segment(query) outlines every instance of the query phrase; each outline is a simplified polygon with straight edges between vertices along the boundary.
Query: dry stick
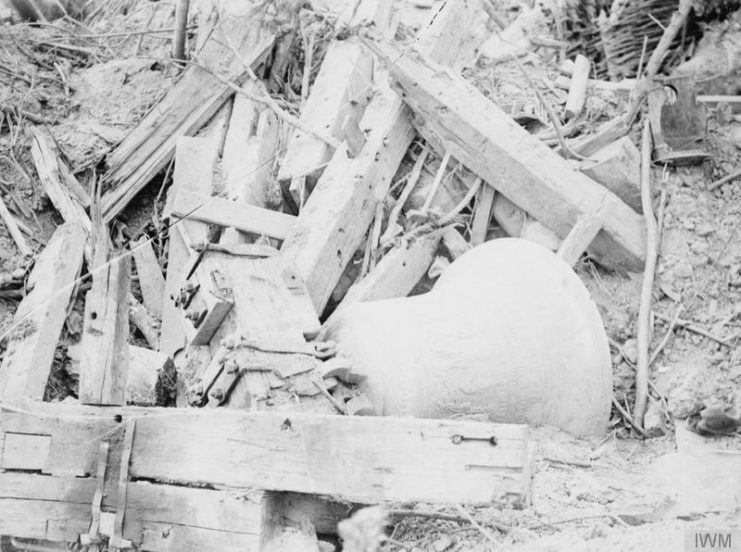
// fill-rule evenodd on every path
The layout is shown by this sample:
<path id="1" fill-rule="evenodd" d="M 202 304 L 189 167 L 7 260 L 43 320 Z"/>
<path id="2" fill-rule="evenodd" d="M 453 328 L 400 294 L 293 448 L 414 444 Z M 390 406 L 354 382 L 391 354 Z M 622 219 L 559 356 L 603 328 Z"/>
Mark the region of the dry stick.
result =
<path id="1" fill-rule="evenodd" d="M 641 183 L 641 197 L 642 207 L 646 224 L 646 258 L 637 325 L 637 336 L 638 356 L 636 370 L 636 397 L 633 414 L 636 423 L 642 425 L 646 407 L 648 392 L 648 384 L 651 304 L 657 257 L 657 226 L 652 209 L 651 196 L 651 135 L 650 122 L 646 120 L 643 127 L 642 148 Z"/>
<path id="2" fill-rule="evenodd" d="M 451 158 L 451 153 L 446 150 L 430 190 L 421 210 L 425 211 L 429 209 L 437 192 Z"/>
<path id="3" fill-rule="evenodd" d="M 649 80 L 657 74 L 666 55 L 675 37 L 683 26 L 692 7 L 692 0 L 680 0 L 677 10 L 672 16 L 671 22 L 665 29 L 659 42 L 649 58 L 646 66 L 645 75 L 639 78 L 631 98 L 624 120 L 626 125 L 630 126 L 638 112 L 643 101 L 648 91 L 649 84 Z"/>
<path id="4" fill-rule="evenodd" d="M 691 322 L 686 320 L 678 319 L 676 322 L 676 326 L 678 327 L 708 338 L 726 347 L 731 347 L 728 341 L 713 334 L 703 329 L 696 326 Z M 667 316 L 657 312 L 652 312 L 655 317 L 665 321 L 671 321 Z"/>
<path id="5" fill-rule="evenodd" d="M 648 362 L 649 366 L 652 365 L 663 349 L 667 344 L 669 340 L 673 334 L 674 329 L 676 326 L 683 307 L 684 306 L 680 303 L 676 310 L 675 314 L 672 318 L 667 331 L 659 344 L 652 354 Z"/>
<path id="6" fill-rule="evenodd" d="M 33 254 L 33 250 L 29 247 L 18 226 L 14 218 L 9 211 L 1 197 L 0 199 L 0 218 L 2 218 L 7 228 L 9 233 L 16 244 L 20 252 L 24 256 L 29 256 Z"/>
<path id="7" fill-rule="evenodd" d="M 172 57 L 176 60 L 185 60 L 185 49 L 186 31 L 190 0 L 177 0 L 175 16 L 175 27 L 173 36 Z"/>
<path id="8" fill-rule="evenodd" d="M 623 417 L 630 425 L 634 427 L 639 434 L 645 438 L 649 438 L 649 436 L 641 426 L 636 423 L 629 413 L 617 400 L 613 395 L 612 400 L 613 405 Z"/>
<path id="9" fill-rule="evenodd" d="M 470 202 L 475 196 L 483 182 L 482 178 L 477 177 L 462 200 L 445 216 L 439 219 L 438 223 L 440 226 L 444 226 L 452 222 L 456 215 L 462 211 Z"/>
<path id="10" fill-rule="evenodd" d="M 308 44 L 305 44 L 304 59 L 304 65 L 302 78 L 301 97 L 302 105 L 305 105 L 309 94 L 310 79 L 313 62 L 313 53 L 316 33 L 313 30 L 308 37 Z"/>
<path id="11" fill-rule="evenodd" d="M 497 547 L 500 545 L 496 538 L 488 531 L 481 526 L 460 504 L 456 504 L 456 507 L 460 513 L 466 517 L 471 524 L 473 526 L 490 542 Z"/>
<path id="12" fill-rule="evenodd" d="M 381 243 L 384 244 L 393 238 L 394 227 L 402 210 L 404 205 L 409 198 L 415 187 L 420 177 L 429 152 L 428 148 L 424 148 L 420 153 L 411 171 L 404 188 L 397 201 L 389 214 L 389 218 L 387 224 L 387 228 L 381 238 Z"/>
<path id="13" fill-rule="evenodd" d="M 712 191 L 729 182 L 741 176 L 741 169 L 739 169 L 726 176 L 715 181 L 708 186 L 708 190 Z"/>

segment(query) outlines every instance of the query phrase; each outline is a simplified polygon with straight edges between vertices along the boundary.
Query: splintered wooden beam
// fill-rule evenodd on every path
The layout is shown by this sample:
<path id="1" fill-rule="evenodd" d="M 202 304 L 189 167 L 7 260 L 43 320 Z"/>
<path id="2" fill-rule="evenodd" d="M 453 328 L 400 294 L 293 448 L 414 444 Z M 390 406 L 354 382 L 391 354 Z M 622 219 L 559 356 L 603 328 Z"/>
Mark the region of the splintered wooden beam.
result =
<path id="1" fill-rule="evenodd" d="M 339 140 L 343 139 L 342 126 L 347 116 L 362 113 L 372 93 L 373 61 L 370 52 L 357 43 L 345 40 L 332 42 L 329 47 L 308 99 L 302 110 L 300 120 L 305 128 L 316 128 L 328 133 Z M 278 175 L 279 180 L 286 182 L 302 177 L 312 176 L 315 181 L 331 157 L 335 149 L 315 135 L 296 130 L 288 144 L 286 154 L 281 164 Z"/>
<path id="2" fill-rule="evenodd" d="M 294 260 L 305 280 L 317 313 L 322 313 L 333 290 L 354 253 L 361 244 L 374 216 L 377 202 L 385 196 L 391 181 L 414 136 L 407 109 L 401 99 L 383 83 L 376 90 L 359 124 L 367 138 L 357 155 L 350 159 L 345 151 L 336 151 L 298 217 L 298 223 L 283 245 L 282 250 L 287 257 Z M 432 37 L 421 49 L 434 59 L 441 57 L 445 61 L 455 57 L 460 50 L 474 21 L 479 13 L 472 2 L 462 4 L 444 3 L 439 12 L 431 15 L 430 24 L 424 27 L 423 37 L 429 33 Z M 383 82 L 382 73 L 376 73 L 377 80 Z"/>
<path id="3" fill-rule="evenodd" d="M 411 243 L 396 247 L 389 251 L 369 273 L 359 282 L 351 287 L 338 307 L 326 321 L 323 327 L 328 327 L 341 311 L 354 303 L 382 299 L 407 296 L 425 275 L 434 259 L 440 240 L 440 234 L 432 234 L 417 238 Z"/>
<path id="4" fill-rule="evenodd" d="M 222 198 L 185 191 L 181 191 L 175 194 L 171 212 L 172 216 L 202 223 L 213 224 L 228 228 L 233 228 L 241 232 L 262 235 L 282 240 L 292 233 L 293 227 L 296 223 L 297 217 L 277 211 L 266 209 L 245 203 L 242 204 Z"/>
<path id="5" fill-rule="evenodd" d="M 563 259 L 568 265 L 573 266 L 587 249 L 602 228 L 607 214 L 605 204 L 601 205 L 579 217 L 575 225 L 563 241 L 556 254 Z"/>
<path id="6" fill-rule="evenodd" d="M 142 190 L 155 175 L 165 167 L 174 154 L 178 138 L 193 134 L 208 121 L 233 93 L 232 89 L 223 79 L 240 82 L 251 68 L 255 68 L 264 60 L 275 40 L 278 24 L 252 12 L 258 5 L 248 2 L 228 3 L 229 11 L 220 13 L 215 28 L 198 56 L 199 65 L 189 65 L 178 80 L 158 103 L 107 158 L 109 170 L 105 178 L 111 187 L 102 198 L 103 216 L 108 221 L 118 215 L 138 192 Z"/>
<path id="7" fill-rule="evenodd" d="M 42 400 L 45 390 L 58 339 L 67 314 L 67 308 L 82 264 L 86 235 L 84 227 L 74 223 L 66 223 L 58 228 L 38 258 L 29 278 L 28 286 L 31 290 L 19 305 L 7 336 L 7 347 L 0 369 L 0 397 L 4 400 L 25 397 Z"/>
<path id="8" fill-rule="evenodd" d="M 86 297 L 80 368 L 79 397 L 82 404 L 101 405 L 125 405 L 125 394 L 129 365 L 128 340 L 129 331 L 128 318 L 128 300 L 130 281 L 130 255 L 117 255 L 113 250 L 105 223 L 100 222 L 95 228 L 94 261 L 92 271 L 92 286 Z"/>
<path id="9" fill-rule="evenodd" d="M 321 314 L 342 273 L 365 235 L 374 216 L 376 203 L 385 193 L 414 135 L 404 105 L 389 88 L 385 87 L 377 90 L 366 111 L 360 126 L 369 130 L 365 145 L 354 159 L 350 159 L 345 151 L 337 151 L 323 173 L 309 199 L 297 218 L 297 223 L 280 250 L 296 263 L 305 280 L 317 314 Z"/>
<path id="10" fill-rule="evenodd" d="M 37 470 L 44 474 L 85 476 L 95 472 L 100 441 L 137 419 L 130 455 L 129 477 L 156 483 L 257 489 L 296 492 L 329 496 L 361 503 L 374 503 L 382 501 L 487 504 L 496 499 L 526 501 L 530 491 L 530 455 L 527 426 L 454 420 L 322 415 L 281 412 L 252 412 L 219 409 L 197 410 L 112 408 L 93 408 L 38 403 L 21 405 L 17 411 L 4 407 L 0 422 L 0 434 L 7 444 L 0 453 L 0 469 Z M 122 443 L 111 439 L 111 455 L 115 458 Z"/>
<path id="11" fill-rule="evenodd" d="M 616 196 L 570 166 L 567 161 L 559 156 L 521 127 L 463 78 L 428 62 L 422 57 L 409 52 L 402 53 L 396 46 L 378 43 L 367 43 L 389 69 L 398 90 L 415 113 L 415 124 L 423 136 L 432 136 L 435 141 L 445 143 L 453 156 L 516 204 L 562 237 L 566 236 L 578 217 L 603 198 L 609 203 L 609 211 L 603 230 L 594 241 L 590 251 L 603 264 L 636 270 L 642 268 L 645 255 L 645 233 L 643 219 Z"/>

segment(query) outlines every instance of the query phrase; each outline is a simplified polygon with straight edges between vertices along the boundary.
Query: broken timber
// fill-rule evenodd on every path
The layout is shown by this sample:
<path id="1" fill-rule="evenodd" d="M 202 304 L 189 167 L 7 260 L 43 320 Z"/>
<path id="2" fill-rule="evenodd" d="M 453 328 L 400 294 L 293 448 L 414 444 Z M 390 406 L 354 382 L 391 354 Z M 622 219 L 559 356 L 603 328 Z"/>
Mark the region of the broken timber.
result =
<path id="1" fill-rule="evenodd" d="M 132 249 L 132 254 L 135 265 L 144 305 L 152 314 L 161 319 L 165 285 L 165 281 L 150 239 L 144 237 L 136 243 Z"/>
<path id="2" fill-rule="evenodd" d="M 642 267 L 645 254 L 645 234 L 643 219 L 613 194 L 584 175 L 573 170 L 568 163 L 531 135 L 462 78 L 428 62 L 418 55 L 406 52 L 402 56 L 397 47 L 378 43 L 367 43 L 389 69 L 397 88 L 417 116 L 414 121 L 422 136 L 431 136 L 434 141 L 445 143 L 457 159 L 516 204 L 562 237 L 566 236 L 578 217 L 603 197 L 610 204 L 603 229 L 592 244 L 591 251 L 598 260 L 606 265 L 638 270 Z"/>
<path id="3" fill-rule="evenodd" d="M 58 339 L 67 314 L 67 309 L 82 263 L 86 232 L 82 226 L 74 223 L 66 223 L 57 229 L 45 248 L 39 256 L 29 278 L 28 285 L 31 290 L 18 307 L 8 337 L 8 344 L 0 369 L 0 398 L 6 400 L 27 397 L 39 400 L 43 398 Z"/>
<path id="4" fill-rule="evenodd" d="M 109 171 L 106 178 L 112 188 L 102 197 L 103 216 L 107 222 L 120 213 L 128 203 L 172 158 L 178 138 L 193 134 L 207 122 L 233 93 L 233 89 L 222 79 L 238 82 L 244 79 L 250 67 L 254 68 L 264 60 L 275 40 L 276 25 L 265 23 L 264 16 L 257 16 L 249 9 L 258 6 L 249 2 L 232 2 L 229 6 L 240 6 L 237 13 L 220 13 L 215 29 L 198 56 L 201 65 L 190 65 L 162 99 L 108 157 Z"/>
<path id="5" fill-rule="evenodd" d="M 317 313 L 321 314 L 344 270 L 362 241 L 372 221 L 378 201 L 385 196 L 391 181 L 414 136 L 407 109 L 402 100 L 383 83 L 383 79 L 379 78 L 382 84 L 371 99 L 359 124 L 366 135 L 366 141 L 356 156 L 350 159 L 346 151 L 336 151 L 299 216 L 293 232 L 285 241 L 281 250 L 290 259 L 294 260 L 305 281 Z M 462 4 L 445 3 L 440 11 L 432 16 L 430 24 L 425 27 L 421 49 L 427 55 L 445 62 L 456 57 L 477 13 L 473 1 Z"/>
<path id="6" fill-rule="evenodd" d="M 348 115 L 362 113 L 372 92 L 373 59 L 370 53 L 358 43 L 351 41 L 336 41 L 331 43 L 306 103 L 302 110 L 300 120 L 304 127 L 321 129 L 342 141 L 342 127 Z M 279 169 L 278 180 L 290 183 L 298 178 L 312 177 L 311 187 L 332 155 L 333 148 L 317 136 L 296 130 L 288 144 L 287 151 Z M 293 198 L 298 205 L 298 195 Z"/>

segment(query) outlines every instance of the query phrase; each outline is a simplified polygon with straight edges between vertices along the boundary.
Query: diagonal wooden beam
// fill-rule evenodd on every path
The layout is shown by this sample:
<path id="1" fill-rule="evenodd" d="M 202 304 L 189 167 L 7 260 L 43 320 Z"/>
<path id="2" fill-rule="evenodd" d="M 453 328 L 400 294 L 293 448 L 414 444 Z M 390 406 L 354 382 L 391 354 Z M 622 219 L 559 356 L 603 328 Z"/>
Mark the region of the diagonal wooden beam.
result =
<path id="1" fill-rule="evenodd" d="M 463 78 L 413 52 L 403 52 L 395 45 L 365 41 L 389 70 L 394 81 L 393 85 L 415 114 L 414 124 L 423 136 L 430 136 L 433 141 L 445 143 L 452 155 L 509 199 L 564 239 L 579 217 L 604 200 L 609 208 L 603 230 L 597 235 L 590 250 L 602 264 L 640 271 L 645 255 L 645 232 L 643 219 L 613 194 L 573 168 L 563 159 L 521 127 Z"/>

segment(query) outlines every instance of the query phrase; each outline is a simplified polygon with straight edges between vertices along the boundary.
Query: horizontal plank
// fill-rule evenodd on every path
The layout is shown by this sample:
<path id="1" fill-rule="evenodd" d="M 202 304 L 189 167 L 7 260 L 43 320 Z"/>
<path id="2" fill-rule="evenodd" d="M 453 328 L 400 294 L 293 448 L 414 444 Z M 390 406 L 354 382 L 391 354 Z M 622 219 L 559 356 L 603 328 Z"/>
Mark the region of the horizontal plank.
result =
<path id="1" fill-rule="evenodd" d="M 236 551 L 254 549 L 261 534 L 263 493 L 259 492 L 246 496 L 221 491 L 135 482 L 127 485 L 126 511 L 124 516 L 123 537 L 146 550 L 164 551 L 231 550 Z M 91 506 L 97 483 L 95 478 L 58 477 L 27 473 L 0 472 L 0 533 L 25 538 L 40 538 L 56 541 L 76 541 L 81 533 L 87 533 L 91 519 Z M 103 495 L 103 511 L 115 510 L 117 503 L 116 491 L 112 489 Z"/>
<path id="2" fill-rule="evenodd" d="M 238 411 L 218 409 L 199 410 L 100 408 L 34 403 L 15 412 L 6 406 L 0 421 L 0 436 L 10 432 L 52 436 L 47 465 L 76 476 L 94 473 L 100 439 L 117 433 L 128 419 L 137 418 L 129 473 L 131 477 L 189 485 L 208 483 L 212 485 L 328 495 L 357 502 L 404 501 L 486 503 L 498 497 L 523 499 L 529 486 L 527 426 L 464 421 L 382 417 L 345 417 L 328 415 Z M 455 434 L 471 439 L 456 444 Z M 493 436 L 498 441 L 495 447 L 485 440 Z M 111 455 L 118 445 L 113 441 Z"/>
<path id="3" fill-rule="evenodd" d="M 291 232 L 296 222 L 296 217 L 291 215 L 259 207 L 245 203 L 238 203 L 223 198 L 208 196 L 182 190 L 175 195 L 172 207 L 172 214 L 177 217 L 185 217 L 189 219 L 231 228 L 244 232 L 264 235 L 281 240 L 285 239 Z"/>

